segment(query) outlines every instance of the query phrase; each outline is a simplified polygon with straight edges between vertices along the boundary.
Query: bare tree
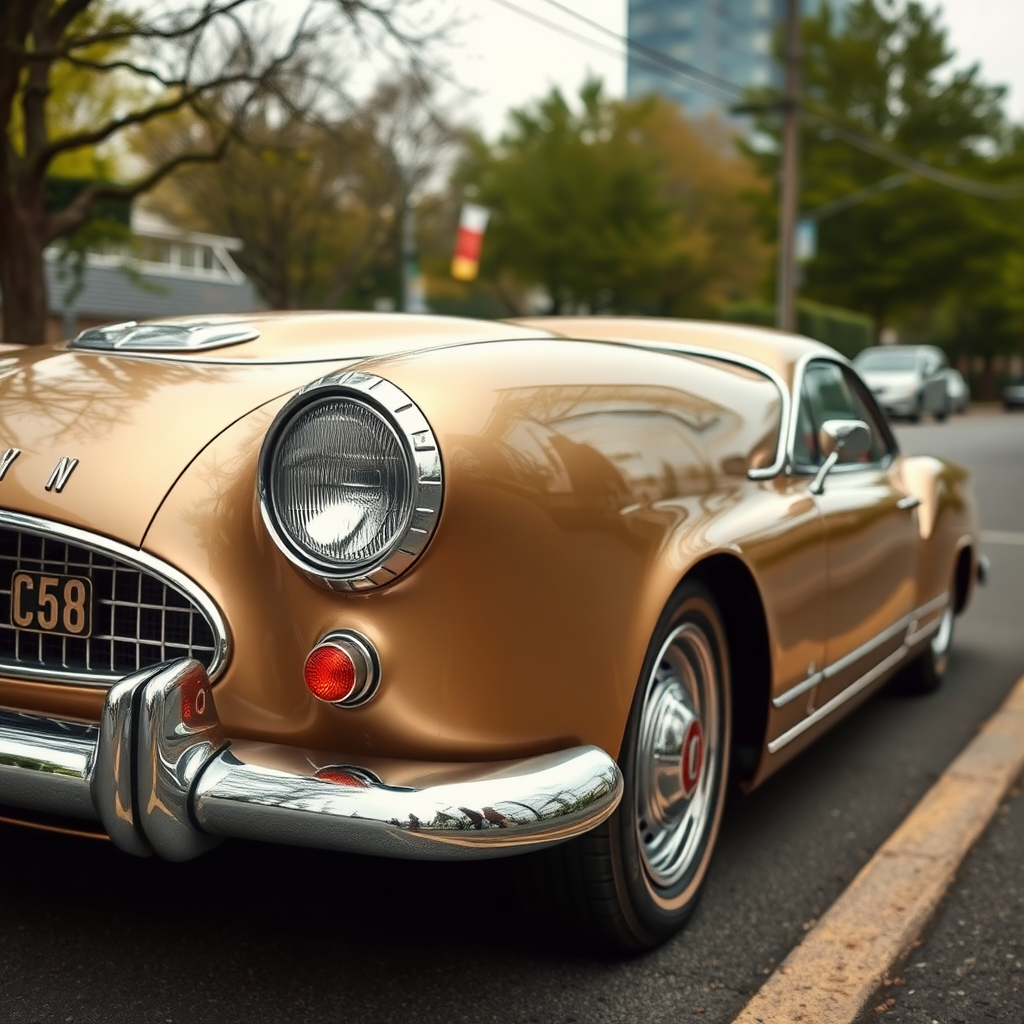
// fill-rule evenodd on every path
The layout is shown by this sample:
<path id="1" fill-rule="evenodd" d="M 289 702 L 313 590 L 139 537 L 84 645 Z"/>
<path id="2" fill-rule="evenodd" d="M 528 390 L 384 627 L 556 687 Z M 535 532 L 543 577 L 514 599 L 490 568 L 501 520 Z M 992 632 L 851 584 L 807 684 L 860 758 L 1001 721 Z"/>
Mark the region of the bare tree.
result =
<path id="1" fill-rule="evenodd" d="M 433 87 L 423 75 L 413 72 L 386 79 L 355 109 L 338 117 L 320 115 L 301 95 L 254 105 L 222 160 L 212 165 L 193 165 L 171 176 L 149 201 L 156 210 L 192 227 L 240 238 L 245 246 L 235 257 L 273 308 L 330 308 L 365 300 L 381 291 L 381 279 L 397 280 L 402 216 L 406 206 L 446 183 L 445 162 L 455 154 L 464 133 L 435 105 Z M 206 125 L 182 120 L 148 133 L 141 150 L 149 161 L 160 164 L 183 144 L 178 137 L 167 138 L 168 126 L 177 136 L 207 131 Z"/>
<path id="2" fill-rule="evenodd" d="M 0 288 L 3 298 L 3 339 L 39 345 L 45 338 L 46 302 L 43 256 L 46 247 L 84 224 L 97 201 L 110 198 L 129 199 L 150 189 L 182 165 L 217 161 L 243 125 L 249 110 L 269 95 L 283 95 L 297 76 L 329 78 L 339 70 L 318 65 L 309 52 L 326 53 L 332 40 L 382 38 L 414 50 L 427 38 L 401 26 L 397 18 L 416 0 L 303 0 L 303 4 L 275 5 L 272 0 L 156 0 L 129 14 L 102 0 L 4 0 L 0 5 L 0 113 L 4 126 L 4 157 L 0 164 Z M 49 169 L 60 155 L 101 145 L 147 125 L 187 114 L 197 128 L 178 137 L 180 143 L 133 181 L 119 184 L 97 181 L 84 188 L 62 209 L 47 209 L 45 185 Z M 121 75 L 146 88 L 126 90 L 125 105 L 100 123 L 59 135 L 51 133 L 51 76 L 63 62 L 90 70 L 98 76 Z M 113 56 L 96 58 L 104 46 L 117 45 Z"/>

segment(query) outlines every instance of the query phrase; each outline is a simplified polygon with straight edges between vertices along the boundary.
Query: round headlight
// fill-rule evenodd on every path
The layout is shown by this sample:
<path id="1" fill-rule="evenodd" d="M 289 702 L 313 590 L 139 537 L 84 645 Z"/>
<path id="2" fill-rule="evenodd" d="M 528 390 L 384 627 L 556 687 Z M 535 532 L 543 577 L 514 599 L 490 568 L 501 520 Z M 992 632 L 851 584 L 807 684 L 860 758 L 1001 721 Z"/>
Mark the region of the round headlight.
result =
<path id="1" fill-rule="evenodd" d="M 270 430 L 260 457 L 260 505 L 268 528 L 285 555 L 319 581 L 340 589 L 358 589 L 382 585 L 404 572 L 425 548 L 439 516 L 441 493 L 441 469 L 436 440 L 421 412 L 401 390 L 378 376 L 349 372 L 326 377 L 306 387 L 285 406 Z"/>

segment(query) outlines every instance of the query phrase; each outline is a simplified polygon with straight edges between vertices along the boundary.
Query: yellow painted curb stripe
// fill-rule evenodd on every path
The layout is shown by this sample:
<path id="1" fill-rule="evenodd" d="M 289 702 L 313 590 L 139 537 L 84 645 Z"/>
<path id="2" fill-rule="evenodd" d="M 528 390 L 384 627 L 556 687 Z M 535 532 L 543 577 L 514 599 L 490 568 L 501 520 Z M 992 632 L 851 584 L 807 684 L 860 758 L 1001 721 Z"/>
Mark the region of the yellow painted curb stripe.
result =
<path id="1" fill-rule="evenodd" d="M 795 1022 L 842 1024 L 855 1020 L 896 961 L 907 952 L 937 908 L 965 856 L 991 820 L 1007 791 L 1024 770 L 1024 678 L 1020 679 L 998 712 L 984 726 L 816 925 L 749 1002 L 733 1024 L 777 1024 Z"/>

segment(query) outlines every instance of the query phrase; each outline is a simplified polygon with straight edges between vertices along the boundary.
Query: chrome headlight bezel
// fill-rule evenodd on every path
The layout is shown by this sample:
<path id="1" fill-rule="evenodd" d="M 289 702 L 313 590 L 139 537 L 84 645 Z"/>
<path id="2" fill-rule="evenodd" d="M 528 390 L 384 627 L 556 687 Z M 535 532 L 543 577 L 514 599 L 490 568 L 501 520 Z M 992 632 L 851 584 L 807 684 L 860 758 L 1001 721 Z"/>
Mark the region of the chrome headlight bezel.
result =
<path id="1" fill-rule="evenodd" d="M 281 410 L 268 431 L 260 453 L 257 478 L 258 498 L 262 520 L 279 551 L 309 578 L 330 589 L 344 591 L 365 591 L 388 584 L 408 571 L 426 549 L 440 518 L 444 487 L 439 444 L 425 416 L 413 400 L 397 386 L 380 376 L 360 371 L 341 371 L 323 377 L 303 387 Z M 390 543 L 369 563 L 347 567 L 319 558 L 304 550 L 282 527 L 274 507 L 270 481 L 275 457 L 281 442 L 296 419 L 311 406 L 335 396 L 345 397 L 358 402 L 380 417 L 401 444 L 408 462 L 411 512 Z"/>

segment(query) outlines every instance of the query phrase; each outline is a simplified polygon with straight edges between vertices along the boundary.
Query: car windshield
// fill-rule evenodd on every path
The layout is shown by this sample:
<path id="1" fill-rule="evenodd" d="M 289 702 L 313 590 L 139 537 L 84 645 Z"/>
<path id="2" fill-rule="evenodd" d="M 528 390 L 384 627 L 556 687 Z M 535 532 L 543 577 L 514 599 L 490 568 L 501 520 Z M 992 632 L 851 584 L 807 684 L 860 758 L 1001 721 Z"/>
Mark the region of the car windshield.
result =
<path id="1" fill-rule="evenodd" d="M 864 351 L 855 358 L 855 365 L 862 371 L 870 371 L 879 370 L 896 372 L 901 371 L 914 371 L 917 367 L 917 355 L 912 352 L 907 352 L 876 350 Z"/>

